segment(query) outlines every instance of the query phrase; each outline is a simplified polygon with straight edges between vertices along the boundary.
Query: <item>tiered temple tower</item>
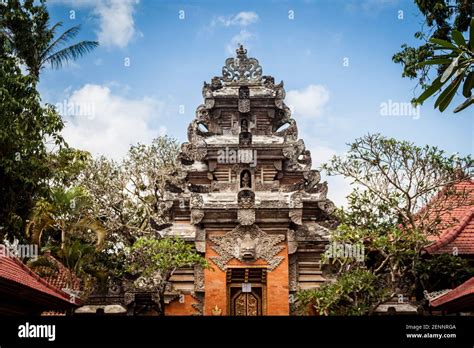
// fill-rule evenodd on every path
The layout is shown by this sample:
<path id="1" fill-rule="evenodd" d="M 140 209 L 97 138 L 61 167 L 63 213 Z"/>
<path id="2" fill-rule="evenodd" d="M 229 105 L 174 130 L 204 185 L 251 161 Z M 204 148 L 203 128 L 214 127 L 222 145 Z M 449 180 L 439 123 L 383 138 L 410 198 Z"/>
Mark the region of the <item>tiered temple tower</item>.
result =
<path id="1" fill-rule="evenodd" d="M 258 60 L 247 57 L 247 50 L 241 46 L 236 50 L 237 56 L 226 60 L 221 77 L 215 77 L 203 87 L 204 104 L 197 108 L 196 117 L 188 127 L 188 142 L 183 144 L 179 159 L 181 168 L 168 184 L 167 203 L 172 217 L 172 226 L 163 227 L 162 233 L 180 236 L 195 244 L 196 249 L 206 257 L 214 270 L 192 269 L 179 269 L 173 276 L 167 306 L 167 314 L 242 315 L 287 315 L 292 313 L 292 296 L 297 290 L 318 287 L 324 280 L 321 268 L 321 256 L 328 241 L 329 228 L 334 224 L 333 212 L 334 204 L 326 198 L 327 182 L 320 183 L 320 172 L 311 168 L 311 155 L 298 135 L 296 123 L 284 102 L 285 94 L 282 82 L 276 85 L 273 76 L 263 76 Z"/>

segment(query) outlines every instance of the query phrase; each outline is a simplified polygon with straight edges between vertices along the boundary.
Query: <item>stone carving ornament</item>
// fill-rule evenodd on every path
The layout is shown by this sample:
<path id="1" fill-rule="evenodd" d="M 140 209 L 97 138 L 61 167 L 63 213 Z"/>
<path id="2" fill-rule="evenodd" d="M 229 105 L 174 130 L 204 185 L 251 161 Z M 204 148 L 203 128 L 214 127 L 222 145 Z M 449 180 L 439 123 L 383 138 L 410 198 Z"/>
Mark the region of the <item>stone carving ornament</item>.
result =
<path id="1" fill-rule="evenodd" d="M 204 204 L 203 197 L 198 193 L 192 193 L 190 199 L 190 207 L 193 208 L 202 208 Z"/>
<path id="2" fill-rule="evenodd" d="M 194 226 L 195 225 L 201 222 L 204 217 L 204 210 L 201 209 L 204 205 L 204 201 L 202 197 L 199 193 L 192 193 L 189 202 L 191 209 L 191 222 Z"/>
<path id="3" fill-rule="evenodd" d="M 303 194 L 300 192 L 294 192 L 296 193 L 291 194 L 289 198 L 289 208 L 303 208 Z"/>
<path id="4" fill-rule="evenodd" d="M 199 265 L 195 265 L 194 268 L 194 291 L 201 292 L 205 290 L 204 285 L 204 271 L 203 267 Z"/>
<path id="5" fill-rule="evenodd" d="M 187 158 L 193 161 L 199 161 L 203 159 L 204 159 L 207 154 L 206 144 L 203 142 L 198 142 L 194 143 L 184 143 L 181 148 L 181 153 Z"/>
<path id="6" fill-rule="evenodd" d="M 250 99 L 239 99 L 238 104 L 238 108 L 239 112 L 243 113 L 247 113 L 250 112 Z"/>
<path id="7" fill-rule="evenodd" d="M 256 217 L 255 210 L 253 209 L 239 209 L 237 215 L 237 219 L 240 224 L 244 226 L 249 226 L 255 223 Z"/>
<path id="8" fill-rule="evenodd" d="M 249 209 L 254 208 L 255 200 L 255 194 L 252 190 L 248 189 L 244 189 L 238 192 L 238 204 L 239 208 L 244 209 Z"/>
<path id="9" fill-rule="evenodd" d="M 293 257 L 290 257 L 289 266 L 289 291 L 298 291 L 298 269 L 297 260 L 295 256 L 291 256 Z"/>
<path id="10" fill-rule="evenodd" d="M 297 249 L 298 245 L 298 243 L 296 239 L 296 232 L 293 230 L 289 229 L 287 233 L 288 250 L 288 254 L 290 255 L 295 253 Z"/>
<path id="11" fill-rule="evenodd" d="M 236 58 L 229 58 L 225 60 L 225 65 L 222 70 L 223 80 L 225 82 L 257 82 L 261 81 L 262 77 L 262 69 L 257 59 L 247 57 L 247 51 L 241 44 L 240 47 L 236 50 L 237 56 Z"/>
<path id="12" fill-rule="evenodd" d="M 226 270 L 226 266 L 229 261 L 234 258 L 244 262 L 252 262 L 261 259 L 265 260 L 268 264 L 270 271 L 276 268 L 282 261 L 284 257 L 276 255 L 285 247 L 279 245 L 285 239 L 285 235 L 271 235 L 264 232 L 257 225 L 245 226 L 239 225 L 233 230 L 222 236 L 209 236 L 212 243 L 211 248 L 217 252 L 219 256 L 211 257 L 211 260 L 222 270 Z"/>
<path id="13" fill-rule="evenodd" d="M 294 223 L 297 225 L 302 225 L 303 210 L 300 208 L 298 209 L 290 209 L 289 212 L 289 217 L 293 223 Z"/>
<path id="14" fill-rule="evenodd" d="M 200 209 L 191 209 L 191 224 L 195 225 L 200 223 L 204 217 L 205 215 L 204 210 Z"/>

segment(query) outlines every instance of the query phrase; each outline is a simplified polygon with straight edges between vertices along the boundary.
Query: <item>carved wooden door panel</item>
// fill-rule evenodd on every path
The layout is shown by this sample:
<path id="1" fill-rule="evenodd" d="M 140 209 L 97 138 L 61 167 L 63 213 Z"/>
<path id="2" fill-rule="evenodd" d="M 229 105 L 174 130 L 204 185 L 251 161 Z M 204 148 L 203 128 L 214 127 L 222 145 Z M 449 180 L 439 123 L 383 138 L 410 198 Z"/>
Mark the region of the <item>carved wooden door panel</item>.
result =
<path id="1" fill-rule="evenodd" d="M 257 316 L 262 315 L 262 299 L 257 291 L 248 292 L 243 292 L 239 290 L 232 296 L 231 303 L 231 315 L 240 316 Z"/>

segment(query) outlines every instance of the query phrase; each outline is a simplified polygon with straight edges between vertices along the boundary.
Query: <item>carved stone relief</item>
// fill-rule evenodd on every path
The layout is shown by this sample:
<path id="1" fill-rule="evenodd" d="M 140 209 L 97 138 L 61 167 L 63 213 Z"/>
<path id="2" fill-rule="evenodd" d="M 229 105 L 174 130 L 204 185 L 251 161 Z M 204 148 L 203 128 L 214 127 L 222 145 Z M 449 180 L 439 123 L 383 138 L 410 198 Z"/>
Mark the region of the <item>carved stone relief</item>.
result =
<path id="1" fill-rule="evenodd" d="M 195 265 L 194 268 L 194 291 L 199 292 L 201 292 L 205 290 L 204 276 L 204 271 L 203 267 L 199 265 Z"/>
<path id="2" fill-rule="evenodd" d="M 298 270 L 297 259 L 295 255 L 291 255 L 289 259 L 289 291 L 298 291 Z"/>
<path id="3" fill-rule="evenodd" d="M 201 222 L 205 215 L 204 210 L 200 209 L 191 209 L 191 223 L 194 224 L 198 224 Z"/>
<path id="4" fill-rule="evenodd" d="M 238 192 L 238 205 L 240 209 L 250 209 L 254 207 L 255 201 L 255 194 L 252 190 L 248 189 L 244 189 Z"/>
<path id="5" fill-rule="evenodd" d="M 247 113 L 250 112 L 250 99 L 239 99 L 238 102 L 238 108 L 239 112 L 243 113 Z"/>
<path id="6" fill-rule="evenodd" d="M 298 243 L 296 239 L 296 234 L 294 230 L 289 229 L 287 233 L 288 250 L 288 254 L 290 255 L 295 253 L 297 249 L 298 245 Z"/>
<path id="7" fill-rule="evenodd" d="M 249 226 L 255 223 L 255 218 L 256 220 L 255 214 L 255 210 L 253 209 L 239 209 L 237 215 L 237 219 L 240 224 L 244 226 Z"/>
<path id="8" fill-rule="evenodd" d="M 210 239 L 213 244 L 211 247 L 217 252 L 219 256 L 210 257 L 211 259 L 220 269 L 225 270 L 228 262 L 234 258 L 244 262 L 251 262 L 259 259 L 263 259 L 268 263 L 269 271 L 273 270 L 280 264 L 284 257 L 276 255 L 285 247 L 279 245 L 285 239 L 284 235 L 271 235 L 264 232 L 257 225 L 245 226 L 239 225 L 233 230 L 222 236 L 211 236 Z"/>
<path id="9" fill-rule="evenodd" d="M 190 203 L 190 207 L 193 208 L 202 208 L 204 203 L 202 196 L 198 193 L 193 193 L 191 194 Z"/>
<path id="10" fill-rule="evenodd" d="M 236 50 L 237 56 L 236 58 L 230 58 L 226 59 L 225 64 L 222 70 L 223 80 L 225 82 L 256 82 L 261 81 L 262 77 L 262 69 L 257 59 L 247 57 L 247 51 L 241 44 L 240 47 Z"/>
<path id="11" fill-rule="evenodd" d="M 301 208 L 296 208 L 298 209 L 290 209 L 289 212 L 289 216 L 292 222 L 296 224 L 297 225 L 302 225 L 302 221 L 303 211 Z"/>

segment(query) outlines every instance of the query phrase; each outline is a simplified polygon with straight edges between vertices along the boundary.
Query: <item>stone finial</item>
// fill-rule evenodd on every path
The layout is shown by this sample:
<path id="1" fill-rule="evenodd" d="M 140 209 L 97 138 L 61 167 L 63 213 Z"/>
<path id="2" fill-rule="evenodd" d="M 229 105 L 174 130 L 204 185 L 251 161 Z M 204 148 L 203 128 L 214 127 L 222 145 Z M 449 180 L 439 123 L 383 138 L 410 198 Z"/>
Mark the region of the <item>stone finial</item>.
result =
<path id="1" fill-rule="evenodd" d="M 262 69 L 257 59 L 247 57 L 247 50 L 242 46 L 244 45 L 240 45 L 236 50 L 237 58 L 228 58 L 226 61 L 222 71 L 222 81 L 229 83 L 237 83 L 260 82 L 262 81 Z"/>
<path id="2" fill-rule="evenodd" d="M 239 44 L 239 46 L 236 50 L 237 56 L 238 58 L 245 57 L 246 57 L 247 51 L 248 50 L 244 48 L 242 44 Z"/>

